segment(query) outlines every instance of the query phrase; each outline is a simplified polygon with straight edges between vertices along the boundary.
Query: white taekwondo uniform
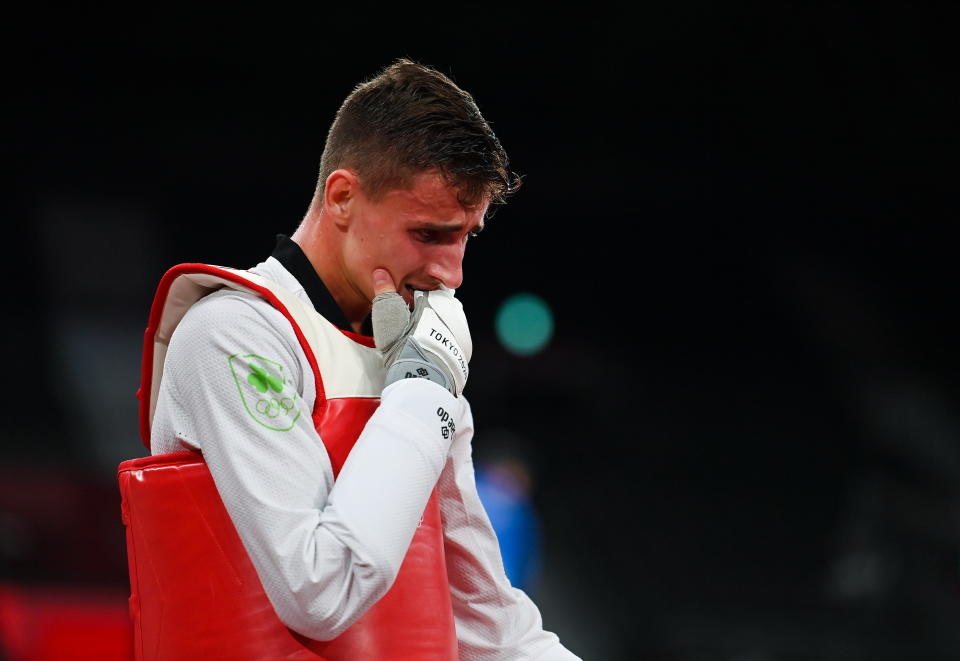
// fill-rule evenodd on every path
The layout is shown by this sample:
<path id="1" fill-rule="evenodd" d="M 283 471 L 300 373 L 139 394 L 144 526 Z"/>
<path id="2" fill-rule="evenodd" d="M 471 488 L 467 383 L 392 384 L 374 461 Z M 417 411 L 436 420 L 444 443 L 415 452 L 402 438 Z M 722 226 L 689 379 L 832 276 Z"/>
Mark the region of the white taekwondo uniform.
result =
<path id="1" fill-rule="evenodd" d="M 443 544 L 460 658 L 466 661 L 494 659 L 553 661 L 577 659 L 542 624 L 540 612 L 526 594 L 510 585 L 504 571 L 497 540 L 477 493 L 471 456 L 473 425 L 469 404 L 433 383 L 415 378 L 397 382 L 382 391 L 379 407 L 370 418 L 360 440 L 379 452 L 377 461 L 364 461 L 362 474 L 344 469 L 338 476 L 311 417 L 317 395 L 312 367 L 290 322 L 274 305 L 256 294 L 222 288 L 192 305 L 170 338 L 151 425 L 152 454 L 200 450 L 274 609 L 287 626 L 311 638 L 325 641 L 342 633 L 389 589 L 422 513 L 422 502 L 401 492 L 392 503 L 365 496 L 406 470 L 413 492 L 431 491 L 435 475 L 443 524 Z M 251 269 L 343 327 L 345 320 L 299 247 L 282 235 L 273 256 Z M 262 375 L 243 373 L 247 384 L 273 388 L 281 406 L 256 410 L 246 396 L 231 356 L 261 356 Z M 432 455 L 422 439 L 436 433 L 434 411 L 442 406 L 458 420 L 453 443 L 447 456 Z"/>

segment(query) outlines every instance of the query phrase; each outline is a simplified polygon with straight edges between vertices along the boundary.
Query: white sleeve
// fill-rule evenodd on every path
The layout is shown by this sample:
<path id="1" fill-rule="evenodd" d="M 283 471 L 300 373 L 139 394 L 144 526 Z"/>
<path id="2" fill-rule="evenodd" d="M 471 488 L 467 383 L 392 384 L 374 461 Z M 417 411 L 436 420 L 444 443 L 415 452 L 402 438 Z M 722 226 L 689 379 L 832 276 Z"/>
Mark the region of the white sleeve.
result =
<path id="1" fill-rule="evenodd" d="M 434 419 L 440 406 L 460 418 L 463 405 L 443 388 L 426 380 L 413 379 L 393 384 L 382 392 L 381 404 L 363 430 L 335 483 L 328 455 L 313 425 L 311 413 L 315 398 L 312 372 L 287 319 L 265 300 L 235 292 L 218 292 L 193 305 L 173 334 L 168 350 L 152 432 L 152 451 L 158 453 L 193 448 L 201 450 L 226 508 L 279 617 L 289 627 L 315 640 L 336 638 L 391 587 L 450 448 Z M 281 395 L 294 402 L 300 414 L 285 431 L 265 427 L 246 407 L 229 357 L 258 356 L 273 363 L 283 378 Z"/>
<path id="2" fill-rule="evenodd" d="M 578 657 L 563 647 L 556 635 L 543 629 L 541 616 L 537 607 L 524 592 L 511 586 L 505 572 L 497 538 L 478 494 L 472 460 L 473 421 L 469 405 L 465 406 L 464 424 L 459 427 L 438 484 L 441 511 L 443 519 L 445 553 L 461 661 L 578 661 Z"/>

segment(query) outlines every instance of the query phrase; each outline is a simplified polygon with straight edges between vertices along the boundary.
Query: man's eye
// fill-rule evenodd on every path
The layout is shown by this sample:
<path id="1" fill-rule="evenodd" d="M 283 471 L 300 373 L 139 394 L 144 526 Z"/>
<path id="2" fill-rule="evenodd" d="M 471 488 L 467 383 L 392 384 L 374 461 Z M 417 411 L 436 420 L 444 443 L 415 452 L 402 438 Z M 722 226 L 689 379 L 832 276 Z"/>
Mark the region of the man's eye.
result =
<path id="1" fill-rule="evenodd" d="M 432 230 L 417 230 L 417 235 L 420 240 L 427 243 L 431 243 L 437 240 L 437 233 Z"/>

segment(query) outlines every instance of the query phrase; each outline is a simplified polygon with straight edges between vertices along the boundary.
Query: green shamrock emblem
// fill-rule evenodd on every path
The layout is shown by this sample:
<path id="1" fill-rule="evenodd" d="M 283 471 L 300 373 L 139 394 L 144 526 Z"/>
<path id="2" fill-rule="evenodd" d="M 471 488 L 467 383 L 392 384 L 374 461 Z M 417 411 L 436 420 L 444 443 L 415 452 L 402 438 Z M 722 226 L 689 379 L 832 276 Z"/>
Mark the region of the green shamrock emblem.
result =
<path id="1" fill-rule="evenodd" d="M 254 387 L 261 393 L 266 393 L 268 386 L 275 392 L 280 392 L 283 387 L 283 381 L 278 377 L 270 374 L 263 368 L 248 362 L 248 366 L 252 371 L 247 378 L 247 382 Z"/>
<path id="2" fill-rule="evenodd" d="M 299 400 L 298 394 L 290 389 L 290 385 L 284 377 L 284 367 L 279 362 L 253 354 L 234 354 L 228 357 L 229 367 L 244 409 L 257 424 L 274 431 L 289 431 L 300 417 L 301 412 L 297 404 Z"/>

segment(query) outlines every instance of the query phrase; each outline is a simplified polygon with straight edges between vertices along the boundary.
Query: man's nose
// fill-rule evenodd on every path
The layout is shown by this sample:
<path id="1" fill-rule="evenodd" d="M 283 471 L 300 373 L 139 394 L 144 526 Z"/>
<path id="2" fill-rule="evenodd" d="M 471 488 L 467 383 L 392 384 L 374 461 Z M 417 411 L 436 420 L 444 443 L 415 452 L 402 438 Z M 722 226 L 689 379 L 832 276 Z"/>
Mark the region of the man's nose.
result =
<path id="1" fill-rule="evenodd" d="M 453 289 L 459 288 L 463 281 L 462 264 L 464 253 L 462 246 L 458 245 L 443 246 L 433 257 L 427 269 L 427 275 L 440 281 L 447 287 Z"/>

